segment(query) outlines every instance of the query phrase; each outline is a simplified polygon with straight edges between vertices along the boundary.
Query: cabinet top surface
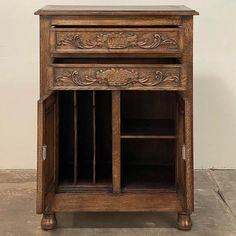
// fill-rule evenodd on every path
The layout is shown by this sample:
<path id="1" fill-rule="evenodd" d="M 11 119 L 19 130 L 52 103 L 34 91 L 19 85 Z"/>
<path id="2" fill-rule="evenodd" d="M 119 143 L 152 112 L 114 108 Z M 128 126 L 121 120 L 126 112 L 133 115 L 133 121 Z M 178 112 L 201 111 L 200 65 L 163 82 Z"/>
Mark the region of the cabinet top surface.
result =
<path id="1" fill-rule="evenodd" d="M 35 12 L 36 15 L 181 15 L 198 15 L 198 12 L 187 7 L 182 5 L 174 6 L 175 5 L 170 5 L 136 6 L 96 6 L 74 5 L 48 5 Z"/>

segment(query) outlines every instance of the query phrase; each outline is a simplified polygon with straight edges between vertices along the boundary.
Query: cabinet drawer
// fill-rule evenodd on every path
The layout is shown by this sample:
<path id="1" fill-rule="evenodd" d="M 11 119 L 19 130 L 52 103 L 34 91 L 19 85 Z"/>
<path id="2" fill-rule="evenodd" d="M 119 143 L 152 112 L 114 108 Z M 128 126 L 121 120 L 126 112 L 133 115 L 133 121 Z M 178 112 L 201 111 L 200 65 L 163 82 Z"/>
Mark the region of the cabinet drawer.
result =
<path id="1" fill-rule="evenodd" d="M 182 69 L 181 65 L 145 64 L 53 64 L 48 70 L 49 85 L 50 89 L 56 90 L 67 89 L 89 90 L 90 89 L 101 90 L 99 89 L 108 90 L 167 90 L 184 90 L 186 86 L 186 81 L 185 76 L 182 76 Z"/>
<path id="2" fill-rule="evenodd" d="M 165 56 L 165 54 L 178 57 L 182 51 L 182 32 L 181 28 L 52 28 L 50 37 L 51 45 L 51 52 L 54 53 L 65 54 L 69 53 L 80 54 L 80 56 L 83 54 L 105 54 L 109 53 L 120 54 L 151 54 L 155 53 Z"/>

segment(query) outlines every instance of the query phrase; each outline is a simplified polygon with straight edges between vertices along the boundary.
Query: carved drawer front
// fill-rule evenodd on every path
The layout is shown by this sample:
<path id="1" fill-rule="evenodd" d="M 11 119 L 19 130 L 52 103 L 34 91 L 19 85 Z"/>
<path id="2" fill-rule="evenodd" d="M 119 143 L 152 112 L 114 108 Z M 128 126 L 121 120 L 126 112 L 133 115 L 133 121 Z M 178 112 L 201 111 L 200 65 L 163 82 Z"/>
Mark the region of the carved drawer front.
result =
<path id="1" fill-rule="evenodd" d="M 51 53 L 79 53 L 80 55 L 84 53 L 94 53 L 92 54 L 101 53 L 134 53 L 134 54 L 138 53 L 142 54 L 148 53 L 173 54 L 170 56 L 180 56 L 182 49 L 182 39 L 181 41 L 182 34 L 180 28 L 73 28 L 51 28 Z"/>
<path id="2" fill-rule="evenodd" d="M 182 75 L 182 67 L 179 65 L 175 65 L 135 64 L 66 64 L 53 64 L 48 71 L 49 85 L 50 89 L 56 90 L 69 89 L 87 90 L 91 89 L 120 90 L 130 89 L 143 90 L 184 90 L 186 86 L 186 81 Z"/>

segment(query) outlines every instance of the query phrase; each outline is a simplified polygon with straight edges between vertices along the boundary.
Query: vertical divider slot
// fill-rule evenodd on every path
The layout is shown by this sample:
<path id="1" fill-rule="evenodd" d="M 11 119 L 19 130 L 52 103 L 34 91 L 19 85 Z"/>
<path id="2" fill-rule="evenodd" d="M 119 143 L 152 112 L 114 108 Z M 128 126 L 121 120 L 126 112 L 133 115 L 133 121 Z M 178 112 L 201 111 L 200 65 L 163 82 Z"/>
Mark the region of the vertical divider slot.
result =
<path id="1" fill-rule="evenodd" d="M 73 105 L 74 113 L 74 121 L 73 119 L 74 123 L 74 183 L 76 186 L 78 179 L 78 154 L 77 150 L 78 142 L 78 134 L 77 136 L 78 128 L 78 123 L 77 106 L 77 93 L 75 90 L 73 93 L 73 103 L 74 107 Z"/>
<path id="2" fill-rule="evenodd" d="M 114 155 L 117 161 L 119 162 L 119 124 L 116 123 L 117 130 L 114 135 L 115 139 L 114 146 L 112 155 L 112 93 L 109 91 L 61 91 L 59 98 L 60 113 L 59 130 L 60 135 L 59 136 L 59 181 L 58 192 L 77 191 L 112 191 L 112 166 L 116 167 L 116 173 L 118 173 L 117 164 L 113 164 L 112 156 Z M 119 111 L 115 104 L 114 111 L 114 122 L 119 121 Z M 119 100 L 119 96 L 114 99 L 116 100 L 114 104 Z"/>
<path id="3" fill-rule="evenodd" d="M 93 98 L 92 101 L 92 105 L 93 121 L 93 184 L 96 184 L 96 104 L 95 95 L 95 91 L 94 90 L 92 94 Z"/>

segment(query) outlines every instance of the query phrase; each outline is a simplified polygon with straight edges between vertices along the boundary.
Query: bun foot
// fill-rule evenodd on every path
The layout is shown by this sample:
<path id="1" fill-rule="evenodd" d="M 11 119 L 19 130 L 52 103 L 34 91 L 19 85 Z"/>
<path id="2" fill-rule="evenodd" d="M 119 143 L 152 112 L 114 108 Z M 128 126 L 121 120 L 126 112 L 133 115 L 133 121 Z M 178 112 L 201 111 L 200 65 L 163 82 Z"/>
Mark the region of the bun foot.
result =
<path id="1" fill-rule="evenodd" d="M 183 230 L 188 231 L 186 230 L 191 230 L 192 226 L 192 222 L 191 219 L 190 214 L 189 214 L 182 212 L 180 213 L 178 213 L 177 226 L 177 227 L 179 230 Z"/>
<path id="2" fill-rule="evenodd" d="M 55 215 L 55 213 L 44 213 L 41 221 L 41 228 L 44 230 L 51 230 L 56 228 L 57 226 L 57 221 Z"/>

